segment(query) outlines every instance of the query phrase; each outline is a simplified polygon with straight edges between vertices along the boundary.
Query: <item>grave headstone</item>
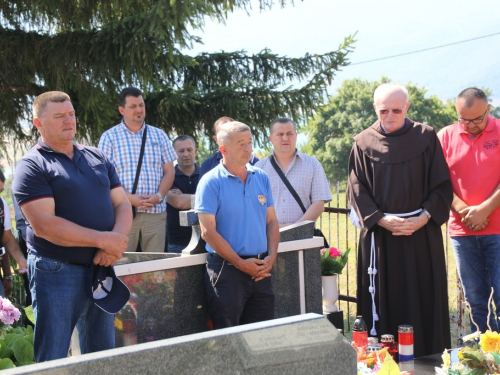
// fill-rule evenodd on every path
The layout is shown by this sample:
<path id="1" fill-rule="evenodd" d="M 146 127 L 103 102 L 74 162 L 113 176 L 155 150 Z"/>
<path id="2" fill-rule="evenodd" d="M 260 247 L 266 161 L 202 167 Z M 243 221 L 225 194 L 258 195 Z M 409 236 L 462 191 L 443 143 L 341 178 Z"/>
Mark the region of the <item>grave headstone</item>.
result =
<path id="1" fill-rule="evenodd" d="M 272 375 L 277 374 L 306 374 L 310 375 L 321 374 L 343 375 L 356 373 L 356 353 L 345 338 L 321 315 L 313 314 L 296 316 L 185 336 L 149 343 L 142 344 L 37 364 L 4 371 L 3 374 L 24 374 L 85 375 L 92 374 L 121 375 L 125 371 L 128 375 L 156 373 L 175 374 L 202 374 L 206 375 L 235 374 L 255 375 L 260 374 Z"/>

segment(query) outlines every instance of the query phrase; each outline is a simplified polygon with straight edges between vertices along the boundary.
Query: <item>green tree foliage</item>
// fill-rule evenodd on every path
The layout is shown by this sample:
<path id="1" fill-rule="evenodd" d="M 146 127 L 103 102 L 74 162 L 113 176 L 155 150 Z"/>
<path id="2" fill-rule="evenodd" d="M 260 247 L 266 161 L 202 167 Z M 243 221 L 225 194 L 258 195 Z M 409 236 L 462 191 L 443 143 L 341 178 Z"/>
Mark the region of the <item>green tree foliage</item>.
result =
<path id="1" fill-rule="evenodd" d="M 494 118 L 499 119 L 500 117 L 500 107 L 495 107 L 492 105 L 490 109 L 490 116 Z M 492 97 L 493 93 L 493 92 L 491 89 L 487 88 L 481 88 L 489 99 L 490 105 L 492 100 L 490 98 Z"/>
<path id="2" fill-rule="evenodd" d="M 309 142 L 303 147 L 303 151 L 317 157 L 323 166 L 329 180 L 334 181 L 344 181 L 347 177 L 347 168 L 349 155 L 353 142 L 353 137 L 374 123 L 377 119 L 373 106 L 373 93 L 380 84 L 389 82 L 389 78 L 384 77 L 379 81 L 369 81 L 357 79 L 347 80 L 343 82 L 336 95 L 331 97 L 329 101 L 305 127 L 309 135 Z M 409 92 L 411 105 L 407 116 L 415 121 L 427 123 L 437 130 L 456 121 L 456 113 L 453 102 L 449 101 L 444 104 L 436 95 L 426 96 L 426 89 L 421 88 L 409 82 L 406 86 Z"/>
<path id="3" fill-rule="evenodd" d="M 347 55 L 352 50 L 353 38 L 348 36 L 337 50 L 319 55 L 308 55 L 298 58 L 279 56 L 266 49 L 256 55 L 247 55 L 244 51 L 208 53 L 191 56 L 182 52 L 202 40 L 190 30 L 201 31 L 206 16 L 223 22 L 233 9 L 249 7 L 250 0 L 129 0 L 121 1 L 99 0 L 71 1 L 49 0 L 11 0 L 0 2 L 0 58 L 3 66 L 0 72 L 0 135 L 15 135 L 17 139 L 28 139 L 34 135 L 24 135 L 21 125 L 31 122 L 31 102 L 36 95 L 49 90 L 63 90 L 71 96 L 78 116 L 80 136 L 95 144 L 103 131 L 119 122 L 117 93 L 125 86 L 134 85 L 145 91 L 147 122 L 164 129 L 169 134 L 198 134 L 209 133 L 214 121 L 224 114 L 252 125 L 261 141 L 266 126 L 278 115 L 286 115 L 296 119 L 311 115 L 324 100 L 326 87 L 340 67 L 348 64 Z M 261 10 L 269 9 L 274 1 L 260 0 Z M 291 82 L 303 82 L 300 87 L 291 86 Z M 285 6 L 287 0 L 280 0 L 278 5 Z"/>

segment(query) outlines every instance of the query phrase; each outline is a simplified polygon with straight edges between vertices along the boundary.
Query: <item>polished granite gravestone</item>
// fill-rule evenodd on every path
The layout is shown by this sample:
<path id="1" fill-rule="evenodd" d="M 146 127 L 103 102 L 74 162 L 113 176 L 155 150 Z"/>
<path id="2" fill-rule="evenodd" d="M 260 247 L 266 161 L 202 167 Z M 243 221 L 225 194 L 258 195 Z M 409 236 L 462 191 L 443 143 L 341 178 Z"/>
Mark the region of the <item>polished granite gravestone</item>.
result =
<path id="1" fill-rule="evenodd" d="M 208 313 L 204 277 L 206 254 L 187 255 L 163 253 L 125 253 L 123 258 L 115 268 L 115 272 L 130 289 L 131 297 L 128 303 L 129 307 L 122 309 L 115 317 L 116 347 L 137 343 L 141 343 L 175 337 L 205 331 L 211 329 L 211 323 Z M 276 297 L 275 310 L 275 317 L 279 318 L 312 312 L 321 314 L 322 310 L 322 297 L 319 249 L 323 240 L 319 237 L 282 243 L 279 244 L 277 260 L 273 269 L 273 283 Z"/>
<path id="2" fill-rule="evenodd" d="M 291 225 L 284 227 L 280 228 L 280 242 L 285 242 L 297 240 L 301 239 L 312 238 L 314 233 L 315 222 L 311 221 L 302 221 L 304 222 L 295 223 Z"/>
<path id="3" fill-rule="evenodd" d="M 6 374 L 32 374 L 75 375 L 104 374 L 108 375 L 161 373 L 170 374 L 192 374 L 217 375 L 224 374 L 257 375 L 306 374 L 310 375 L 323 374 L 340 375 L 356 373 L 356 353 L 345 338 L 322 316 L 315 314 L 303 315 L 251 324 L 138 345 L 36 364 L 2 372 Z"/>
<path id="4" fill-rule="evenodd" d="M 180 225 L 193 227 L 191 242 L 180 254 L 164 253 L 126 253 L 116 268 L 116 273 L 127 285 L 132 293 L 126 309 L 122 309 L 116 316 L 116 343 L 117 347 L 135 343 L 142 343 L 205 331 L 211 329 L 211 322 L 208 314 L 204 278 L 206 255 L 205 244 L 201 237 L 197 213 L 193 209 L 180 211 Z M 322 242 L 313 238 L 314 222 L 307 221 L 280 228 L 280 242 L 277 259 L 273 271 L 273 283 L 276 297 L 275 317 L 279 318 L 312 312 L 321 313 L 322 309 L 320 257 L 319 252 Z M 191 195 L 191 207 L 194 207 L 195 196 Z"/>

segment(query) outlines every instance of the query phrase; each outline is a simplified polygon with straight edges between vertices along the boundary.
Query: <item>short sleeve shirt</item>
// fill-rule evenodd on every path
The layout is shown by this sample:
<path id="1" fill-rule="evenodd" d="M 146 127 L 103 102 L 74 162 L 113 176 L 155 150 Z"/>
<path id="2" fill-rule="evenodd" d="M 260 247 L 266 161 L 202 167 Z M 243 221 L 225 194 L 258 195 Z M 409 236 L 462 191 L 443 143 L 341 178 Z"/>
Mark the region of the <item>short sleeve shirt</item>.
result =
<path id="1" fill-rule="evenodd" d="M 287 171 L 283 171 L 285 175 L 298 194 L 306 210 L 310 207 L 313 202 L 320 200 L 327 202 L 331 201 L 332 199 L 327 178 L 323 168 L 317 159 L 313 157 L 297 151 L 295 156 L 289 166 Z M 258 162 L 255 166 L 264 170 L 270 179 L 275 205 L 276 215 L 280 224 L 288 224 L 297 222 L 304 214 L 301 208 L 280 177 L 272 165 L 268 157 Z"/>
<path id="2" fill-rule="evenodd" d="M 227 241 L 235 252 L 241 256 L 253 256 L 267 251 L 267 209 L 274 205 L 269 179 L 263 171 L 248 164 L 246 166 L 248 173 L 245 185 L 238 176 L 230 174 L 222 163 L 201 178 L 196 193 L 195 212 L 211 214 L 215 216 L 217 232 Z M 216 252 L 208 243 L 206 247 L 208 252 Z"/>
<path id="3" fill-rule="evenodd" d="M 163 176 L 163 165 L 177 159 L 177 155 L 170 141 L 164 131 L 155 127 L 146 124 L 136 133 L 129 130 L 122 121 L 121 123 L 103 133 L 99 143 L 99 147 L 114 165 L 125 190 L 131 193 L 132 191 L 138 164 L 144 130 L 147 125 L 147 134 L 144 155 L 139 178 L 136 194 L 143 195 L 149 195 L 157 193 Z M 164 202 L 153 206 L 153 208 L 148 210 L 138 210 L 138 212 L 159 213 L 166 211 L 166 203 Z"/>
<path id="4" fill-rule="evenodd" d="M 99 231 L 111 231 L 114 225 L 114 210 L 111 199 L 110 190 L 121 186 L 119 179 L 114 167 L 101 151 L 95 148 L 74 145 L 74 155 L 72 160 L 66 155 L 52 150 L 40 140 L 37 145 L 28 152 L 17 164 L 13 184 L 14 195 L 20 207 L 37 199 L 53 198 L 55 205 L 55 215 L 81 226 Z M 27 230 L 27 245 L 30 250 L 37 254 L 58 260 L 78 264 L 91 264 L 97 248 L 81 247 L 66 247 L 54 244 L 36 235 L 29 224 Z"/>
<path id="5" fill-rule="evenodd" d="M 500 182 L 500 120 L 489 117 L 485 129 L 475 137 L 466 132 L 460 123 L 450 125 L 440 130 L 437 136 L 441 143 L 455 194 L 469 206 L 481 204 L 492 194 Z M 488 226 L 479 232 L 474 232 L 462 223 L 460 215 L 451 210 L 448 228 L 449 236 L 484 235 L 500 234 L 500 207 L 490 213 Z"/>

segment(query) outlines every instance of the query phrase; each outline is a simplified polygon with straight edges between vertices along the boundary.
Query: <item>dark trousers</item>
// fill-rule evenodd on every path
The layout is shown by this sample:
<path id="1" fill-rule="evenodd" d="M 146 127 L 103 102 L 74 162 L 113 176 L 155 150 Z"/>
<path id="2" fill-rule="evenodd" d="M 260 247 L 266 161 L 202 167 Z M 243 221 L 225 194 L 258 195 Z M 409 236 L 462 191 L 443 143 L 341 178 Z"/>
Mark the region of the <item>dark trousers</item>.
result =
<path id="1" fill-rule="evenodd" d="M 257 282 L 252 279 L 251 276 L 239 270 L 219 256 L 208 254 L 205 276 L 205 285 L 207 293 L 209 312 L 211 316 L 214 329 L 218 329 L 245 324 L 269 320 L 274 318 L 275 303 L 275 297 L 271 278 L 266 278 Z"/>
<path id="2" fill-rule="evenodd" d="M 30 290 L 29 286 L 29 282 L 28 273 L 23 273 L 25 274 L 22 274 L 26 296 L 26 306 L 30 306 L 32 303 L 32 299 Z M 28 256 L 27 251 L 27 245 L 24 239 L 20 230 L 18 230 L 18 241 L 21 251 L 26 259 L 27 259 Z"/>

